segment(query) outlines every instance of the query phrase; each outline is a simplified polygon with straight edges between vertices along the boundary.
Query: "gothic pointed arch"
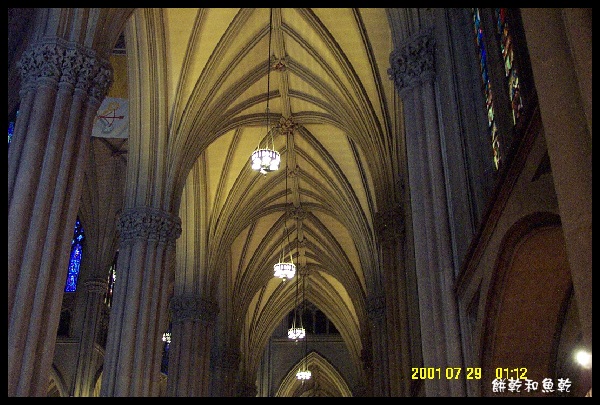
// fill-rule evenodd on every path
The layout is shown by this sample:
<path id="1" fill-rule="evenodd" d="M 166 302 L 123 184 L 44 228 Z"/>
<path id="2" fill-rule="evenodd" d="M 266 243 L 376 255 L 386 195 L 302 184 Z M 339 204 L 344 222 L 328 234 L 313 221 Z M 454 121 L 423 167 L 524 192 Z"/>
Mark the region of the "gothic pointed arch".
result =
<path id="1" fill-rule="evenodd" d="M 555 379 L 551 372 L 554 363 L 566 306 L 572 294 L 572 284 L 560 219 L 554 214 L 538 212 L 527 216 L 515 223 L 505 236 L 496 264 L 495 276 L 491 283 L 482 337 L 481 367 L 482 371 L 481 386 L 483 396 L 503 394 L 492 392 L 491 380 L 510 377 L 510 370 L 518 369 L 525 379 L 540 382 L 547 378 Z M 545 395 L 540 385 L 537 390 L 524 391 L 522 395 L 533 396 Z M 511 394 L 506 390 L 505 395 Z"/>
<path id="2" fill-rule="evenodd" d="M 315 351 L 309 353 L 293 366 L 284 378 L 280 386 L 275 395 L 277 397 L 289 397 L 310 396 L 329 397 L 333 396 L 342 397 L 349 397 L 353 396 L 352 391 L 343 377 L 333 365 L 325 358 Z M 296 373 L 301 366 L 305 366 L 311 371 L 312 375 L 311 379 L 303 381 L 297 379 Z"/>

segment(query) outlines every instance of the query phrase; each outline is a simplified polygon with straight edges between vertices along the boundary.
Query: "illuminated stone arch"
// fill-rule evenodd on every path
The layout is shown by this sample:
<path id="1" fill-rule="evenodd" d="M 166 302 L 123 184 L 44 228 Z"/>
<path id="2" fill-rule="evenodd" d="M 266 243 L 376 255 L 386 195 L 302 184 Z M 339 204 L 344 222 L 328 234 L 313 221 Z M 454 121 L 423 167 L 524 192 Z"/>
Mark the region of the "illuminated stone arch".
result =
<path id="1" fill-rule="evenodd" d="M 306 357 L 299 360 L 290 370 L 284 378 L 279 388 L 275 394 L 276 397 L 305 397 L 309 396 L 322 397 L 352 397 L 353 395 L 351 390 L 342 376 L 334 366 L 326 359 L 316 352 L 312 351 Z M 310 380 L 303 382 L 296 378 L 296 373 L 300 367 L 305 365 L 311 371 L 312 375 Z"/>
<path id="2" fill-rule="evenodd" d="M 67 390 L 66 385 L 64 379 L 61 374 L 54 365 L 51 368 L 50 373 L 47 394 L 48 397 L 65 397 L 69 396 Z"/>
<path id="3" fill-rule="evenodd" d="M 521 392 L 520 395 L 534 396 L 549 395 L 542 393 L 541 382 L 544 378 L 554 378 L 557 352 L 565 314 L 571 305 L 572 283 L 562 228 L 558 216 L 547 213 L 535 213 L 521 219 L 507 232 L 501 245 L 489 291 L 489 297 L 486 309 L 481 358 L 482 373 L 481 390 L 483 396 L 493 396 L 512 395 L 507 391 L 501 393 L 492 391 L 492 382 L 496 376 L 496 369 L 507 369 L 509 378 L 515 368 L 526 369 L 526 379 L 539 382 L 540 387 L 537 391 Z"/>

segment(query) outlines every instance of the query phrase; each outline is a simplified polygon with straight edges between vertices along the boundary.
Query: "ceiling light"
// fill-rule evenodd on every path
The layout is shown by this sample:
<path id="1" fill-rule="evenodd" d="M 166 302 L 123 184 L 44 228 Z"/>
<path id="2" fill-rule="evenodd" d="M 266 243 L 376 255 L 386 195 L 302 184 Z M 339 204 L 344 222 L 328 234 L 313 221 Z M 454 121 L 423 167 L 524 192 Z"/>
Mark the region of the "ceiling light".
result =
<path id="1" fill-rule="evenodd" d="M 290 255 L 290 262 L 286 262 L 280 261 L 274 265 L 274 276 L 280 278 L 285 281 L 294 277 L 296 272 L 296 267 L 292 260 Z"/>
<path id="2" fill-rule="evenodd" d="M 310 379 L 312 374 L 307 365 L 308 359 L 308 349 L 307 342 L 309 338 L 305 337 L 304 342 L 304 355 L 300 369 L 297 371 L 296 375 L 297 379 L 302 381 L 303 384 L 305 380 Z M 306 295 L 305 297 L 306 289 L 306 279 L 309 274 L 305 272 L 303 276 L 302 299 L 303 297 L 302 303 L 302 307 L 301 318 L 302 320 L 302 315 L 306 309 Z"/>
<path id="3" fill-rule="evenodd" d="M 302 324 L 302 315 L 298 316 L 299 296 L 299 276 L 296 279 L 296 291 L 294 311 L 292 323 L 291 327 L 288 331 L 288 338 L 297 341 L 304 338 L 306 334 L 306 332 Z M 298 317 L 299 319 L 299 326 L 297 322 Z"/>

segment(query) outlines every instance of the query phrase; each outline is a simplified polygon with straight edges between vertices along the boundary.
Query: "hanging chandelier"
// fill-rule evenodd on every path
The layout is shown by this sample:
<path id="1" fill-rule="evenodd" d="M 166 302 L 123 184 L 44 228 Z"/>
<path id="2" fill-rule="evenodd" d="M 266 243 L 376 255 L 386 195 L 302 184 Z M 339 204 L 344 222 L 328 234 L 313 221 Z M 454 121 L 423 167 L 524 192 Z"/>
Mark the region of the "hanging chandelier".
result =
<path id="1" fill-rule="evenodd" d="M 252 162 L 252 169 L 258 171 L 265 176 L 269 172 L 278 170 L 280 162 L 280 153 L 273 149 L 263 148 L 261 149 L 257 148 L 252 154 L 251 158 Z"/>
<path id="2" fill-rule="evenodd" d="M 299 370 L 296 375 L 297 379 L 302 380 L 306 380 L 310 379 L 312 374 L 310 370 L 306 369 L 307 370 Z"/>
<path id="3" fill-rule="evenodd" d="M 273 140 L 275 128 L 270 128 L 270 113 L 269 109 L 270 89 L 271 55 L 272 29 L 272 9 L 270 9 L 269 33 L 267 67 L 267 96 L 266 107 L 267 133 L 265 138 L 266 146 L 261 148 L 260 141 L 256 149 L 251 156 L 251 165 L 252 169 L 265 175 L 269 172 L 278 170 L 281 160 L 280 153 L 274 149 L 274 140 Z"/>
<path id="4" fill-rule="evenodd" d="M 296 272 L 296 266 L 293 262 L 293 258 L 291 252 L 289 256 L 289 262 L 284 261 L 285 234 L 287 229 L 284 225 L 284 237 L 282 243 L 282 253 L 279 262 L 274 265 L 274 276 L 279 278 L 285 281 L 294 277 Z M 289 234 L 288 237 L 289 240 Z"/>
<path id="5" fill-rule="evenodd" d="M 282 279 L 285 281 L 294 277 L 296 270 L 295 264 L 291 262 L 279 262 L 274 265 L 274 276 Z"/>
<path id="6" fill-rule="evenodd" d="M 302 327 L 296 327 L 294 326 L 288 330 L 288 338 L 289 338 L 296 341 L 304 338 L 305 336 L 305 329 Z"/>
<path id="7" fill-rule="evenodd" d="M 300 322 L 299 327 L 296 322 L 298 317 L 298 310 L 299 302 L 298 304 L 299 290 L 299 276 L 296 280 L 296 294 L 294 312 L 291 328 L 288 329 L 288 338 L 297 341 L 304 338 L 306 334 L 306 332 L 302 324 L 302 313 L 300 317 Z"/>
<path id="8" fill-rule="evenodd" d="M 300 369 L 297 371 L 296 375 L 297 379 L 303 382 L 310 379 L 312 375 L 311 371 L 308 368 L 308 348 L 307 344 L 308 340 L 308 337 L 305 337 L 304 342 L 304 355 Z M 302 298 L 302 310 L 301 315 L 306 309 L 306 298 L 305 294 L 306 290 L 306 278 L 309 273 L 304 273 L 303 277 Z"/>
<path id="9" fill-rule="evenodd" d="M 283 215 L 284 223 L 284 234 L 282 240 L 282 250 L 279 262 L 274 265 L 274 276 L 280 278 L 285 281 L 294 277 L 296 272 L 296 266 L 293 262 L 293 258 L 291 248 L 289 251 L 289 262 L 284 261 L 285 259 L 285 246 L 290 246 L 289 235 L 287 230 L 288 204 L 288 178 L 289 170 L 287 166 L 287 160 L 286 160 L 285 183 L 285 211 Z M 287 244 L 286 241 L 286 236 L 287 238 Z"/>
<path id="10" fill-rule="evenodd" d="M 287 244 L 289 248 L 289 234 L 287 231 L 287 227 L 285 223 L 287 220 L 287 211 L 284 214 L 284 232 L 282 240 L 282 249 L 280 258 L 278 263 L 274 264 L 274 276 L 279 278 L 285 281 L 294 277 L 296 273 L 296 266 L 293 262 L 293 258 L 291 250 L 289 252 L 289 262 L 285 262 L 285 257 L 286 235 L 287 237 Z M 287 167 L 286 170 L 286 179 L 285 183 L 286 195 L 286 209 L 287 207 Z"/>

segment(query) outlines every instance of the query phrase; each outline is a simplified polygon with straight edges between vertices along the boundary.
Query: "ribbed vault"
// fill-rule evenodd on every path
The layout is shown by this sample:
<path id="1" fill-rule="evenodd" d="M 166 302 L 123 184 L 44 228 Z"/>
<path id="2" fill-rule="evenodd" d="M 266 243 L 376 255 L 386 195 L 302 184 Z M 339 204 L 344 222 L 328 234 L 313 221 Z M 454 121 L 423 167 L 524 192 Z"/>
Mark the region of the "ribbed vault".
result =
<path id="1" fill-rule="evenodd" d="M 140 38 L 141 29 L 126 31 L 127 49 L 138 58 L 146 52 L 152 77 L 159 77 L 156 85 L 168 93 L 155 103 L 167 107 L 169 120 L 165 168 L 167 204 L 182 218 L 183 232 L 177 247 L 176 291 L 201 294 L 218 302 L 230 344 L 239 345 L 243 370 L 251 376 L 256 369 L 264 349 L 276 326 L 295 305 L 294 284 L 273 278 L 273 267 L 283 251 L 290 252 L 301 273 L 307 275 L 307 298 L 320 308 L 338 327 L 358 369 L 367 316 L 365 302 L 371 288 L 381 283 L 374 222 L 375 214 L 396 202 L 401 151 L 398 131 L 401 126 L 393 82 L 387 76 L 392 39 L 385 9 L 271 9 L 210 9 L 171 9 L 135 10 L 136 27 L 152 26 L 153 38 Z M 250 155 L 267 135 L 267 125 L 280 127 L 272 141 L 282 157 L 281 169 L 264 176 L 250 169 Z M 130 83 L 136 83 L 138 72 L 130 68 Z"/>
<path id="2" fill-rule="evenodd" d="M 352 397 L 352 392 L 340 374 L 330 362 L 319 354 L 313 351 L 309 353 L 296 364 L 292 367 L 279 386 L 279 388 L 275 395 L 277 397 Z M 305 367 L 311 370 L 311 379 L 303 382 L 296 378 L 296 373 L 301 367 Z"/>

